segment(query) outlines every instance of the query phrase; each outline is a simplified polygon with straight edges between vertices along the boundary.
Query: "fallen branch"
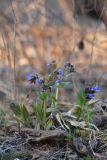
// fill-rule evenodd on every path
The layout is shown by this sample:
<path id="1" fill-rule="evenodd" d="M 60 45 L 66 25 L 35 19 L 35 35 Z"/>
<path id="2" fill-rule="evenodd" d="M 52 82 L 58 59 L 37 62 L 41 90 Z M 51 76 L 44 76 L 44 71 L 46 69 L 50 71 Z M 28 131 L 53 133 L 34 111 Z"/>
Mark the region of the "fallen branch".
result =
<path id="1" fill-rule="evenodd" d="M 52 139 L 50 140 L 58 140 L 58 141 L 65 138 L 67 135 L 67 133 L 63 130 L 58 129 L 54 130 L 48 130 L 44 131 L 42 130 L 38 131 L 34 129 L 25 128 L 21 130 L 21 131 L 22 134 L 26 134 L 29 138 L 30 142 L 38 142 L 48 140 Z"/>

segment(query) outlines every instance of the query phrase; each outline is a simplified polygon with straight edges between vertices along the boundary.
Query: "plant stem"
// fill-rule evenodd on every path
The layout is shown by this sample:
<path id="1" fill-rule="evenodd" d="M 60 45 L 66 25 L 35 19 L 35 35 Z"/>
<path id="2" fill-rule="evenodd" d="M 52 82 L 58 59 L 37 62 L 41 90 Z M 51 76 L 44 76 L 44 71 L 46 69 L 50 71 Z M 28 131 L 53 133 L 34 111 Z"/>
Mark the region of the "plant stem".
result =
<path id="1" fill-rule="evenodd" d="M 56 100 L 58 100 L 59 88 L 56 88 L 56 95 L 55 96 Z"/>
<path id="2" fill-rule="evenodd" d="M 46 109 L 47 105 L 46 107 L 46 101 L 44 99 L 43 104 L 44 109 L 43 107 L 44 111 L 44 119 L 43 126 L 45 130 L 46 128 Z"/>

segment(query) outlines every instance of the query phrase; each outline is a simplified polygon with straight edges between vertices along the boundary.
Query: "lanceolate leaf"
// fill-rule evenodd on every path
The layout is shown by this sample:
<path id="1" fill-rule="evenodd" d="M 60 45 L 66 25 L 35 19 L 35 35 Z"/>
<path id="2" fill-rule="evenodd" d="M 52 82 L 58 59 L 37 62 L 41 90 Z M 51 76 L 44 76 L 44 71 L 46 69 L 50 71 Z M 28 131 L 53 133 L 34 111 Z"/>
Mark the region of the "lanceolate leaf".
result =
<path id="1" fill-rule="evenodd" d="M 24 105 L 22 105 L 21 107 L 22 119 L 23 121 L 27 126 L 30 122 L 30 115 L 28 111 Z"/>
<path id="2" fill-rule="evenodd" d="M 46 124 L 45 128 L 46 126 L 46 129 L 50 129 L 52 126 L 53 122 L 50 118 L 49 120 L 47 120 Z"/>
<path id="3" fill-rule="evenodd" d="M 45 110 L 43 106 L 38 104 L 37 106 L 33 106 L 33 109 L 37 118 L 39 121 L 43 121 L 44 122 L 45 117 L 46 119 L 46 115 Z"/>

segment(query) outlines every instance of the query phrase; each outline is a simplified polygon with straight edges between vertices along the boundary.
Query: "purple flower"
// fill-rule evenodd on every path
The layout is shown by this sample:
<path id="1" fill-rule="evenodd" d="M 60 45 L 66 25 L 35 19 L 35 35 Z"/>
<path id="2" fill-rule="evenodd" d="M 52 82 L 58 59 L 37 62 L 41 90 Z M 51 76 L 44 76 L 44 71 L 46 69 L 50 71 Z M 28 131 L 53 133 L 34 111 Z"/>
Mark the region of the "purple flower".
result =
<path id="1" fill-rule="evenodd" d="M 32 77 L 32 74 L 28 74 L 27 76 L 27 80 L 30 81 L 31 81 Z"/>
<path id="2" fill-rule="evenodd" d="M 45 92 L 47 88 L 46 85 L 43 85 L 41 89 L 42 92 Z"/>
<path id="3" fill-rule="evenodd" d="M 47 64 L 46 65 L 48 69 L 51 67 L 51 64 L 49 63 Z"/>
<path id="4" fill-rule="evenodd" d="M 63 76 L 64 74 L 62 69 L 60 67 L 57 71 L 57 73 L 59 76 Z"/>
<path id="5" fill-rule="evenodd" d="M 62 83 L 62 80 L 58 79 L 57 81 L 56 79 L 56 84 L 59 85 Z"/>
<path id="6" fill-rule="evenodd" d="M 38 75 L 36 74 L 37 75 L 28 74 L 27 76 L 27 80 L 31 83 L 35 83 L 36 81 L 37 78 L 38 80 Z"/>
<path id="7" fill-rule="evenodd" d="M 97 85 L 91 88 L 92 91 L 96 91 L 94 92 L 97 93 L 101 92 L 101 87 Z"/>
<path id="8" fill-rule="evenodd" d="M 97 93 L 101 92 L 101 87 L 97 85 L 96 86 L 90 87 L 85 88 L 85 93 Z"/>
<path id="9" fill-rule="evenodd" d="M 86 98 L 89 100 L 93 99 L 94 98 L 94 94 L 88 94 Z"/>
<path id="10" fill-rule="evenodd" d="M 49 69 L 50 69 L 54 63 L 55 64 L 57 63 L 55 62 L 57 61 L 54 60 L 50 61 L 50 62 L 46 64 L 48 70 Z"/>
<path id="11" fill-rule="evenodd" d="M 87 87 L 86 89 L 85 87 L 85 93 L 91 94 L 95 93 L 95 89 L 94 91 L 91 87 Z"/>
<path id="12" fill-rule="evenodd" d="M 85 88 L 85 93 L 87 94 L 86 99 L 88 99 L 89 100 L 94 98 L 95 94 L 95 93 L 99 93 L 101 91 L 101 87 L 97 85 L 96 86 L 90 87 Z"/>
<path id="13" fill-rule="evenodd" d="M 66 70 L 69 72 L 74 72 L 75 71 L 74 66 L 69 63 L 65 63 L 64 65 Z"/>
<path id="14" fill-rule="evenodd" d="M 42 84 L 45 82 L 41 79 L 37 79 L 36 82 L 36 83 L 41 85 Z"/>

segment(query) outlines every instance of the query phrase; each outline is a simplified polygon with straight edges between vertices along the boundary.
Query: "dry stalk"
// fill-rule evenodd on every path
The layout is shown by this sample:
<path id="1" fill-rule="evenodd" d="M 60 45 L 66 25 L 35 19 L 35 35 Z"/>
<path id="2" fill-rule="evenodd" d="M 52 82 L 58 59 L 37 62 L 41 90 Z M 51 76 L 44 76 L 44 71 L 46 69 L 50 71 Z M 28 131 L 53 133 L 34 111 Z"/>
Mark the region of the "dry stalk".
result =
<path id="1" fill-rule="evenodd" d="M 88 67 L 87 74 L 87 80 L 89 77 L 90 71 L 90 67 L 91 67 L 93 62 L 94 48 L 96 37 L 97 32 L 99 25 L 96 25 L 96 27 L 95 32 L 93 38 L 91 51 L 90 60 Z M 103 9 L 105 8 L 103 8 L 101 13 L 99 17 L 99 21 L 101 18 L 103 13 Z M 85 85 L 86 87 L 86 83 L 85 81 Z"/>
<path id="2" fill-rule="evenodd" d="M 13 56 L 13 62 L 14 76 L 14 82 L 12 83 L 14 83 L 13 87 L 14 85 L 14 93 L 13 98 L 16 99 L 17 98 L 16 95 L 16 27 L 17 21 L 15 13 L 13 6 L 13 1 L 11 1 L 11 7 L 14 17 L 14 22 L 13 26 L 14 24 L 13 29 L 13 52 L 12 50 Z"/>

